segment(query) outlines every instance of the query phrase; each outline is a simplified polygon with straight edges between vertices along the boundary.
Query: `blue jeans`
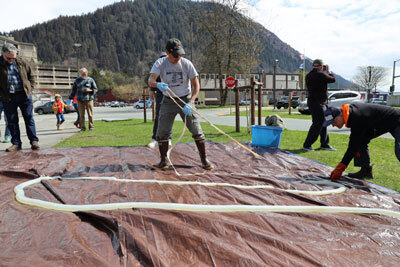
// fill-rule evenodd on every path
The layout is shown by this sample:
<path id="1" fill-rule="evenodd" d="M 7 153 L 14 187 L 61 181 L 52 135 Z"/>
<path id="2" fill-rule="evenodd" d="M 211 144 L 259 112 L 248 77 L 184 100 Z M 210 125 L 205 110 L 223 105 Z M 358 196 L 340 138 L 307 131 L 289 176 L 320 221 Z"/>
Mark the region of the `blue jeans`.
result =
<path id="1" fill-rule="evenodd" d="M 57 120 L 57 124 L 61 124 L 65 121 L 64 114 L 62 113 L 57 113 L 56 116 Z"/>
<path id="2" fill-rule="evenodd" d="M 5 134 L 4 136 L 5 138 L 11 136 L 10 129 L 9 131 L 7 116 L 6 117 L 4 112 L 5 129 Z M 0 99 L 0 121 L 1 119 L 1 115 L 3 112 L 3 103 Z M 0 137 L 1 135 L 1 130 L 0 132 Z"/>
<path id="3" fill-rule="evenodd" d="M 35 141 L 39 141 L 36 132 L 35 123 L 33 117 L 33 109 L 32 96 L 27 97 L 25 93 L 10 94 L 10 102 L 3 102 L 5 114 L 7 115 L 9 129 L 12 137 L 11 142 L 14 145 L 22 145 L 20 134 L 19 122 L 18 113 L 18 108 L 20 109 L 25 122 L 26 132 L 31 144 Z"/>

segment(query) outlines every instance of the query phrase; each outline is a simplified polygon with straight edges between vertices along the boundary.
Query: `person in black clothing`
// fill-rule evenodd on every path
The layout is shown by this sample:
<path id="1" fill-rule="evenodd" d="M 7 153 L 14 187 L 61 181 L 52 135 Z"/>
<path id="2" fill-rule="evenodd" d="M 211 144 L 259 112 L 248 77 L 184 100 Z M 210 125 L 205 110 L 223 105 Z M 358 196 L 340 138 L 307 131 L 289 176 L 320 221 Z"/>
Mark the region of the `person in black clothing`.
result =
<path id="1" fill-rule="evenodd" d="M 326 121 L 323 126 L 328 126 L 329 124 L 340 129 L 344 125 L 351 130 L 348 147 L 346 152 L 342 160 L 332 172 L 330 176 L 332 181 L 340 179 L 344 171 L 354 157 L 354 165 L 361 168 L 359 172 L 347 174 L 349 177 L 358 178 L 364 178 L 373 179 L 372 168 L 370 164 L 370 159 L 368 145 L 370 140 L 389 132 L 395 139 L 395 155 L 400 162 L 400 110 L 385 106 L 375 104 L 363 103 L 355 103 L 353 104 L 346 104 L 342 105 L 341 109 L 330 107 L 325 112 L 325 117 Z"/>
<path id="2" fill-rule="evenodd" d="M 153 88 L 152 86 L 150 93 L 150 97 L 151 99 L 155 99 L 156 107 L 156 111 L 153 128 L 153 133 L 151 142 L 148 145 L 148 147 L 153 148 L 158 144 L 158 141 L 156 140 L 156 136 L 158 124 L 158 119 L 161 106 L 161 103 L 163 99 L 163 93 L 157 88 Z M 167 56 L 167 54 L 165 52 L 161 52 L 159 59 Z M 161 80 L 159 76 L 157 79 L 157 82 L 161 82 Z"/>
<path id="3" fill-rule="evenodd" d="M 313 61 L 313 69 L 306 76 L 306 83 L 308 92 L 308 96 L 307 103 L 312 115 L 312 124 L 310 128 L 306 139 L 303 145 L 303 150 L 309 151 L 313 151 L 312 145 L 317 139 L 319 134 L 321 145 L 321 149 L 333 151 L 336 150 L 329 145 L 329 137 L 327 133 L 327 128 L 323 127 L 324 119 L 324 110 L 326 109 L 326 105 L 328 101 L 328 96 L 327 83 L 335 83 L 335 78 L 333 74 L 329 72 L 329 65 L 323 65 L 322 59 L 317 59 Z"/>

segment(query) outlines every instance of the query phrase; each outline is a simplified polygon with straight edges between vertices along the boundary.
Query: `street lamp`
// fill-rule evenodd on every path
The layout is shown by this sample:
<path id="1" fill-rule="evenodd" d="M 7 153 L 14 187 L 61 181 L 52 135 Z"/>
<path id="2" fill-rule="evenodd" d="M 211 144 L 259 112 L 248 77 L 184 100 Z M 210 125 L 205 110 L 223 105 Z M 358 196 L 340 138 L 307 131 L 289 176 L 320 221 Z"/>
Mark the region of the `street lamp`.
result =
<path id="1" fill-rule="evenodd" d="M 274 60 L 273 78 L 273 94 L 274 106 L 274 110 L 276 106 L 276 91 L 275 93 L 276 89 L 276 73 L 277 63 L 280 61 L 277 59 Z"/>
<path id="2" fill-rule="evenodd" d="M 77 66 L 77 78 L 79 75 L 79 48 L 83 47 L 82 46 L 82 44 L 78 43 L 74 43 L 73 46 L 74 46 L 76 50 Z"/>
<path id="3" fill-rule="evenodd" d="M 395 70 L 396 62 L 400 61 L 400 59 L 396 60 L 395 60 L 393 64 L 393 71 L 392 82 L 392 86 L 390 88 L 390 94 L 393 95 L 395 89 L 394 80 L 396 78 L 400 77 L 400 75 L 395 76 Z"/>

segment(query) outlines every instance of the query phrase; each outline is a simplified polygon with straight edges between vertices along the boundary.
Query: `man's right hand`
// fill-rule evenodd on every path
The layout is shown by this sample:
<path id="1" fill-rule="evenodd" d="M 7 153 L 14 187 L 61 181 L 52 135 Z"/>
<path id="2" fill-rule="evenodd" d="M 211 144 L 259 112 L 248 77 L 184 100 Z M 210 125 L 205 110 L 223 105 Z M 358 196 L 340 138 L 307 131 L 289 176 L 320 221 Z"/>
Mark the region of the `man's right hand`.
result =
<path id="1" fill-rule="evenodd" d="M 157 85 L 157 87 L 160 91 L 165 92 L 168 88 L 168 84 L 160 82 L 158 82 Z"/>
<path id="2" fill-rule="evenodd" d="M 344 165 L 341 161 L 337 166 L 331 173 L 330 178 L 332 182 L 333 182 L 340 179 L 341 178 L 344 171 L 347 167 L 348 166 Z"/>

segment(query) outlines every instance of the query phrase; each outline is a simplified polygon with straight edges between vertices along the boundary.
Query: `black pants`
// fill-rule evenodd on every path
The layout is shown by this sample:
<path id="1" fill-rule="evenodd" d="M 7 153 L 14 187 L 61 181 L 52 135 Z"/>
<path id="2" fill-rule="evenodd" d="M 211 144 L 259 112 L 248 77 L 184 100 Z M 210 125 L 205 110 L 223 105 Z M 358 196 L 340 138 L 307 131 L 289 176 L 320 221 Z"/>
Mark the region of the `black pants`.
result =
<path id="1" fill-rule="evenodd" d="M 368 144 L 364 144 L 359 150 L 356 154 L 354 158 L 354 166 L 359 167 L 366 167 L 370 166 L 370 156 Z M 400 162 L 400 126 L 397 126 L 394 130 L 390 132 L 393 137 L 394 137 L 395 141 L 395 145 L 394 149 L 396 157 Z"/>
<path id="2" fill-rule="evenodd" d="M 160 111 L 161 105 L 161 103 L 163 99 L 163 94 L 159 92 L 155 92 L 155 96 L 156 110 L 155 118 L 154 122 L 153 131 L 152 139 L 156 140 L 156 136 L 158 124 L 158 119 Z"/>
<path id="3" fill-rule="evenodd" d="M 323 127 L 323 124 L 325 120 L 324 113 L 326 106 L 325 104 L 316 104 L 308 103 L 308 105 L 310 109 L 312 117 L 312 124 L 310 128 L 306 139 L 303 145 L 303 147 L 311 147 L 314 142 L 318 139 L 318 136 L 320 136 L 321 147 L 325 147 L 329 146 L 329 137 L 327 133 L 327 127 Z"/>

